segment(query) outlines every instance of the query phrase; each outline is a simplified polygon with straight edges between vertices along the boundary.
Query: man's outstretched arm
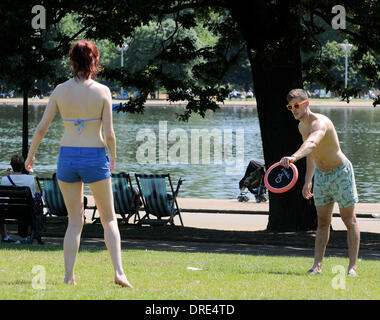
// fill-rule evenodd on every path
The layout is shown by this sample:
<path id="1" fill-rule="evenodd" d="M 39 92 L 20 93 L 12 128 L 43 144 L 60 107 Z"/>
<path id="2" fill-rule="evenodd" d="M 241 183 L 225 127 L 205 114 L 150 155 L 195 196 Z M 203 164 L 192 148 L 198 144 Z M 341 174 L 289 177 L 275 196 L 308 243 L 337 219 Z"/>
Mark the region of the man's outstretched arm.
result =
<path id="1" fill-rule="evenodd" d="M 312 153 L 315 148 L 320 142 L 326 134 L 326 126 L 322 123 L 318 121 L 312 126 L 312 130 L 311 132 L 304 141 L 300 148 L 292 155 L 283 157 L 280 162 L 284 167 L 288 168 L 290 163 L 295 162 L 307 156 Z"/>

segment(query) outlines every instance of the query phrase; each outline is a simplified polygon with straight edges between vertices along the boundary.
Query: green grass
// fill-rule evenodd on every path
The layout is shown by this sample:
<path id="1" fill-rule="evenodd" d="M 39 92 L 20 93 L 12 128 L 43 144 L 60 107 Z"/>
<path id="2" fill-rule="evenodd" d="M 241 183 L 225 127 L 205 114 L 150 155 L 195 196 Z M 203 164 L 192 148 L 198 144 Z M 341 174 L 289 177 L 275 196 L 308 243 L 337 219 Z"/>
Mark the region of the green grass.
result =
<path id="1" fill-rule="evenodd" d="M 113 284 L 113 271 L 108 251 L 101 248 L 82 248 L 79 253 L 75 270 L 77 283 L 75 287 L 63 284 L 64 269 L 62 248 L 58 246 L 21 245 L 1 244 L 0 249 L 0 300 L 12 299 L 23 300 L 45 299 L 54 300 L 77 300 L 96 299 L 109 300 L 118 299 L 139 300 L 226 299 L 230 300 L 267 299 L 380 299 L 380 275 L 379 260 L 360 260 L 358 266 L 359 278 L 348 278 L 332 271 L 334 266 L 341 265 L 346 270 L 348 259 L 330 257 L 325 259 L 323 274 L 319 276 L 309 276 L 304 273 L 311 266 L 313 259 L 309 257 L 290 257 L 205 253 L 193 253 L 141 250 L 123 250 L 122 254 L 123 264 L 129 280 L 134 286 L 133 290 L 122 288 Z M 32 273 L 33 266 L 42 266 L 46 272 L 46 286 L 44 290 L 33 288 L 38 273 Z M 340 276 L 345 285 L 345 289 L 334 289 L 332 283 Z M 194 271 L 186 268 L 193 267 L 202 269 Z"/>

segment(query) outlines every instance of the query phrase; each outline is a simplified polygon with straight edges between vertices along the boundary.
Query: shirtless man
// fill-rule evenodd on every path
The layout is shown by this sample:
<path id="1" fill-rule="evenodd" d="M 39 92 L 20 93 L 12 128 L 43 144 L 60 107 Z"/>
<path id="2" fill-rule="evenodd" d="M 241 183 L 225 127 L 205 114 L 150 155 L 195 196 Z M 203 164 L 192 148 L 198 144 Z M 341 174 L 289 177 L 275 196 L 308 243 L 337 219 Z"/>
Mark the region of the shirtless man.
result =
<path id="1" fill-rule="evenodd" d="M 322 262 L 330 233 L 330 227 L 334 202 L 338 202 L 341 217 L 347 229 L 347 236 L 349 256 L 348 276 L 356 276 L 356 265 L 358 257 L 360 238 L 360 233 L 354 211 L 354 205 L 358 200 L 352 164 L 341 151 L 337 134 L 333 124 L 329 118 L 323 115 L 311 112 L 307 95 L 303 89 L 292 89 L 287 96 L 288 103 L 287 107 L 292 113 L 295 119 L 300 121 L 298 127 L 304 141 L 300 148 L 292 155 L 283 157 L 280 162 L 284 167 L 288 168 L 290 163 L 295 162 L 304 157 L 307 159 L 307 165 L 304 184 L 302 192 L 304 198 L 309 199 L 314 196 L 318 219 L 318 225 L 315 242 L 315 258 L 313 267 L 307 272 L 311 274 L 320 274 L 322 270 Z M 314 175 L 314 194 L 311 193 Z"/>

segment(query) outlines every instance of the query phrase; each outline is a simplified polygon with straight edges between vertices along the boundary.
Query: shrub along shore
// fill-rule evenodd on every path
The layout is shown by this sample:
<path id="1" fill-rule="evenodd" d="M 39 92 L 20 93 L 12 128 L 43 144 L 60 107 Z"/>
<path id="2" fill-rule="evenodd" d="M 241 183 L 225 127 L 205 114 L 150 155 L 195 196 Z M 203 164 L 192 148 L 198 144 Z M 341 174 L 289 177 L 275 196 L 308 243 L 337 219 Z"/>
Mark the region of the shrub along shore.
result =
<path id="1" fill-rule="evenodd" d="M 310 98 L 310 107 L 364 107 L 373 107 L 373 100 L 355 99 L 348 103 L 344 101 L 340 101 L 339 99 L 316 99 Z M 221 103 L 217 103 L 221 106 L 240 106 L 244 107 L 251 106 L 256 106 L 256 99 L 234 99 L 230 100 L 228 99 Z M 169 106 L 167 105 L 178 106 L 185 105 L 188 103 L 185 101 L 170 102 L 165 99 L 148 99 L 145 104 L 147 106 Z M 11 105 L 23 105 L 23 98 L 0 98 L 0 104 Z M 49 97 L 45 97 L 41 99 L 28 98 L 28 105 L 47 105 Z M 129 100 L 123 100 L 113 99 L 113 104 L 126 102 Z"/>

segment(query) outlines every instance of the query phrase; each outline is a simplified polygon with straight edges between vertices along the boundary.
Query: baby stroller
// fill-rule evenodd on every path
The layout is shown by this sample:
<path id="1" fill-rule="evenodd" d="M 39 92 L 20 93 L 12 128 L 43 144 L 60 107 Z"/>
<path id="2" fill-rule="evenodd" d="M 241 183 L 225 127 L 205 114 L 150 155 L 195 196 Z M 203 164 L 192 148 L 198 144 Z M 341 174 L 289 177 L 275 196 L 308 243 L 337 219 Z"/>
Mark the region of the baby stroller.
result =
<path id="1" fill-rule="evenodd" d="M 266 196 L 265 198 L 266 188 L 264 182 L 264 176 L 266 171 L 265 166 L 263 163 L 253 160 L 251 160 L 247 167 L 244 177 L 240 180 L 239 184 L 240 194 L 237 198 L 239 202 L 246 202 L 250 200 L 247 195 L 248 191 L 243 190 L 248 189 L 255 197 L 257 203 L 263 202 L 267 201 Z"/>

